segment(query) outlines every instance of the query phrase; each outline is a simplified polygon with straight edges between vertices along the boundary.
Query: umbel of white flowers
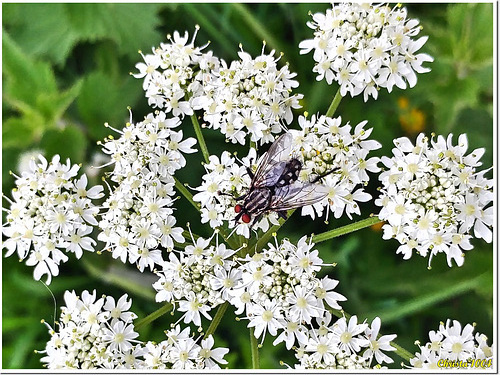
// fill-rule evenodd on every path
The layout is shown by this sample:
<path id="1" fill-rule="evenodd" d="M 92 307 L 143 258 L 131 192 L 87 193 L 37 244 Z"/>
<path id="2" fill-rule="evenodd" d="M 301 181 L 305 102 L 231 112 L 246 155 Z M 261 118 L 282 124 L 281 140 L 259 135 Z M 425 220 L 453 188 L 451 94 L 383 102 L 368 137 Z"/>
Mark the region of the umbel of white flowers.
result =
<path id="1" fill-rule="evenodd" d="M 46 323 L 51 337 L 44 350 L 38 352 L 45 355 L 41 360 L 48 369 L 142 369 L 146 370 L 171 369 L 220 369 L 220 364 L 227 364 L 223 357 L 230 351 L 226 348 L 213 348 L 214 340 L 212 336 L 194 338 L 190 333 L 190 327 L 181 328 L 178 324 L 165 332 L 166 339 L 158 343 L 150 341 L 144 343 L 136 339 L 139 335 L 135 330 L 134 321 L 138 316 L 129 310 L 132 304 L 126 293 L 117 300 L 110 296 L 104 296 L 97 298 L 95 289 L 92 293 L 85 290 L 80 296 L 73 292 L 66 291 L 64 296 L 65 306 L 61 307 L 61 313 L 56 330 Z"/>
<path id="2" fill-rule="evenodd" d="M 446 139 L 440 135 L 436 139 L 420 134 L 414 145 L 407 137 L 394 140 L 393 158 L 382 157 L 382 162 L 387 169 L 381 173 L 379 178 L 383 185 L 380 197 L 374 202 L 382 207 L 378 218 L 388 221 L 384 226 L 384 239 L 396 238 L 401 244 L 397 252 L 402 253 L 405 259 L 409 259 L 414 251 L 424 257 L 429 256 L 429 266 L 434 255 L 441 253 L 446 254 L 448 264 L 451 268 L 453 259 L 460 267 L 464 262 L 464 255 L 462 251 L 474 248 L 470 242 L 472 237 L 469 233 L 473 230 L 474 236 L 492 242 L 492 232 L 489 227 L 493 224 L 493 207 L 491 203 L 493 199 L 493 181 L 485 177 L 488 169 L 481 171 L 475 169 L 481 165 L 480 159 L 485 149 L 476 149 L 467 155 L 468 142 L 465 133 L 459 136 L 457 146 L 453 145 L 451 133 Z"/>
<path id="3" fill-rule="evenodd" d="M 403 89 L 414 87 L 417 81 L 417 74 L 431 71 L 421 65 L 426 62 L 432 62 L 434 58 L 424 53 L 417 53 L 429 38 L 421 37 L 415 40 L 421 29 L 418 20 L 407 18 L 407 10 L 398 4 L 393 9 L 385 4 L 372 5 L 367 4 L 343 2 L 334 5 L 324 13 L 313 14 L 313 21 L 307 25 L 314 30 L 314 39 L 302 41 L 299 45 L 301 55 L 313 51 L 313 58 L 316 63 L 312 70 L 318 74 L 317 80 L 325 79 L 327 83 L 337 82 L 342 96 L 349 94 L 353 97 L 362 93 L 366 102 L 370 96 L 376 99 L 380 88 L 386 88 L 390 93 L 394 86 Z"/>

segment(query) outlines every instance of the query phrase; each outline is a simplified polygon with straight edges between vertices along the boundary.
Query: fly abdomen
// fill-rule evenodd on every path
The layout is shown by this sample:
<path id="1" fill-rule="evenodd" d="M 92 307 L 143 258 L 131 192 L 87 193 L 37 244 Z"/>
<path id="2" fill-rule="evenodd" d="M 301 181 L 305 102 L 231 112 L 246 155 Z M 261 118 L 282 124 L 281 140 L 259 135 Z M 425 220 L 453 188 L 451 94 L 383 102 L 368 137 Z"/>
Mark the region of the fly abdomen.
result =
<path id="1" fill-rule="evenodd" d="M 288 161 L 281 175 L 276 183 L 275 187 L 281 187 L 292 184 L 293 182 L 297 181 L 302 167 L 302 163 L 298 159 L 294 158 Z"/>
<path id="2" fill-rule="evenodd" d="M 255 189 L 249 192 L 245 199 L 244 205 L 248 213 L 252 214 L 256 213 L 258 214 L 268 209 L 271 201 L 272 195 L 270 188 L 261 188 L 259 189 Z"/>

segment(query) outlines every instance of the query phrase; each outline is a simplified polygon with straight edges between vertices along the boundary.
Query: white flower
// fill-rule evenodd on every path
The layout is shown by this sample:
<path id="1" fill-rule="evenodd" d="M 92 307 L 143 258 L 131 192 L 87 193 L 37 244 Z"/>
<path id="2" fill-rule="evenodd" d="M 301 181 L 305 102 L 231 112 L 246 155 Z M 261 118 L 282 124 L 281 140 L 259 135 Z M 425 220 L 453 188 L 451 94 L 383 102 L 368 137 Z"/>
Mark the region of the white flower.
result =
<path id="1" fill-rule="evenodd" d="M 132 342 L 139 334 L 134 331 L 134 326 L 131 324 L 127 324 L 122 321 L 116 321 L 111 327 L 110 329 L 107 328 L 103 328 L 102 335 L 102 339 L 104 343 L 109 343 L 109 349 L 112 351 L 118 351 L 125 352 L 133 348 Z"/>
<path id="2" fill-rule="evenodd" d="M 179 301 L 179 306 L 178 310 L 182 312 L 187 312 L 183 315 L 184 319 L 184 323 L 188 323 L 193 322 L 196 326 L 201 326 L 201 314 L 207 318 L 208 320 L 212 320 L 211 316 L 208 313 L 210 307 L 201 302 L 198 298 L 194 292 L 190 292 L 186 297 L 185 295 L 186 300 Z"/>
<path id="3" fill-rule="evenodd" d="M 278 307 L 277 303 L 269 300 L 263 304 L 263 306 L 255 304 L 249 309 L 247 310 L 247 314 L 251 316 L 252 318 L 247 326 L 250 327 L 255 327 L 254 336 L 258 339 L 262 334 L 263 340 L 267 331 L 273 336 L 276 336 L 278 329 L 283 328 L 283 324 L 281 322 L 282 316 Z"/>
<path id="4" fill-rule="evenodd" d="M 12 192 L 12 200 L 6 198 L 10 204 L 10 209 L 6 209 L 7 213 L 3 233 L 7 238 L 2 245 L 7 251 L 6 256 L 10 256 L 16 251 L 20 260 L 26 259 L 26 265 L 35 266 L 34 277 L 37 281 L 46 274 L 48 285 L 51 281 L 53 276 L 57 276 L 59 272 L 59 265 L 69 259 L 61 250 L 74 253 L 78 259 L 83 255 L 83 250 L 94 251 L 95 242 L 90 236 L 97 221 L 95 217 L 100 209 L 94 205 L 93 201 L 102 197 L 102 186 L 94 186 L 87 190 L 87 177 L 83 174 L 78 180 L 77 176 L 80 166 L 71 164 L 69 158 L 65 164 L 61 164 L 59 155 L 55 155 L 49 163 L 43 156 L 39 155 L 37 162 L 33 157 L 30 161 L 28 169 L 23 171 L 20 177 L 16 175 L 16 188 Z"/>
<path id="5" fill-rule="evenodd" d="M 146 267 L 152 268 L 163 261 L 159 247 L 170 249 L 174 247 L 174 241 L 181 244 L 185 241 L 182 228 L 175 226 L 176 220 L 173 215 L 174 189 L 175 181 L 172 175 L 186 164 L 183 154 L 196 151 L 191 147 L 197 142 L 192 138 L 183 139 L 183 132 L 171 130 L 181 124 L 179 117 L 167 118 L 164 112 L 146 115 L 144 121 L 134 124 L 130 123 L 121 131 L 116 130 L 121 136 L 116 139 L 109 137 L 103 147 L 103 151 L 111 156 L 114 168 L 109 178 L 116 184 L 103 206 L 104 210 L 98 223 L 102 231 L 97 238 L 104 242 L 114 258 L 118 258 L 123 262 L 136 263 L 142 272 Z"/>
<path id="6" fill-rule="evenodd" d="M 375 357 L 376 361 L 380 364 L 384 362 L 389 363 L 393 363 L 392 359 L 382 352 L 382 350 L 387 351 L 393 351 L 397 349 L 393 347 L 389 343 L 396 338 L 396 334 L 388 335 L 384 335 L 378 338 L 381 324 L 381 321 L 379 317 L 377 317 L 371 322 L 371 327 L 367 327 L 366 332 L 365 332 L 369 341 L 369 346 L 364 353 L 362 357 L 366 359 Z"/>
<path id="7" fill-rule="evenodd" d="M 280 58 L 274 59 L 275 50 L 266 55 L 263 50 L 261 54 L 254 59 L 247 53 L 242 50 L 238 53 L 240 59 L 229 64 L 222 60 L 216 68 L 201 76 L 204 81 L 201 93 L 192 99 L 193 107 L 204 111 L 204 119 L 208 124 L 209 128 L 218 129 L 233 143 L 245 144 L 245 137 L 248 136 L 251 141 L 263 143 L 271 142 L 275 139 L 273 135 L 282 131 L 281 121 L 290 124 L 293 119 L 292 109 L 300 108 L 299 101 L 303 96 L 299 94 L 291 94 L 292 90 L 298 86 L 298 82 L 293 79 L 297 74 L 289 72 L 288 65 L 278 69 L 277 62 Z"/>
<path id="8" fill-rule="evenodd" d="M 227 249 L 224 243 L 219 243 L 216 232 L 212 237 L 207 239 L 200 237 L 196 239 L 191 238 L 191 244 L 186 246 L 185 250 L 176 255 L 176 251 L 170 252 L 168 261 L 161 262 L 163 270 L 155 273 L 160 277 L 152 286 L 157 291 L 156 302 L 168 301 L 177 306 L 179 311 L 184 312 L 182 317 L 185 323 L 191 322 L 200 327 L 202 323 L 201 316 L 211 320 L 210 312 L 213 308 L 233 297 L 229 293 L 234 285 L 240 282 L 240 271 L 236 269 L 236 263 L 232 258 L 237 250 Z M 216 242 L 216 246 L 211 244 L 212 239 Z"/>
<path id="9" fill-rule="evenodd" d="M 137 317 L 135 313 L 128 311 L 132 304 L 132 300 L 127 300 L 129 295 L 125 294 L 116 302 L 112 296 L 107 296 L 105 303 L 103 306 L 104 310 L 109 311 L 109 316 L 114 320 L 120 319 L 121 320 L 127 322 L 131 321 Z"/>
<path id="10" fill-rule="evenodd" d="M 438 331 L 429 331 L 429 339 L 431 340 L 423 345 L 418 344 L 420 352 L 415 353 L 415 357 L 410 360 L 410 365 L 415 368 L 436 369 L 443 366 L 438 366 L 438 362 L 449 363 L 453 363 L 456 361 L 462 361 L 465 363 L 469 363 L 478 359 L 491 361 L 493 357 L 493 349 L 487 345 L 487 336 L 478 332 L 474 335 L 474 326 L 470 324 L 466 324 L 462 330 L 462 324 L 454 319 L 453 324 L 449 318 L 446 323 L 441 322 Z"/>
<path id="11" fill-rule="evenodd" d="M 166 339 L 157 344 L 152 342 L 141 343 L 137 340 L 138 334 L 134 330 L 133 320 L 138 316 L 134 313 L 127 311 L 132 305 L 126 294 L 120 297 L 115 305 L 115 298 L 103 296 L 97 299 L 96 290 L 91 293 L 84 291 L 80 297 L 74 292 L 65 291 L 64 297 L 66 305 L 61 308 L 61 315 L 56 325 L 58 333 L 46 323 L 51 337 L 44 350 L 37 352 L 45 355 L 41 360 L 50 369 L 142 369 L 146 370 L 179 368 L 218 369 L 220 364 L 228 363 L 223 357 L 229 350 L 225 348 L 215 348 L 212 335 L 204 339 L 191 337 L 189 327 L 181 328 L 178 324 L 166 331 Z"/>
<path id="12" fill-rule="evenodd" d="M 229 300 L 237 309 L 236 314 L 245 314 L 245 318 L 250 320 L 249 327 L 255 327 L 256 338 L 267 333 L 277 337 L 274 342 L 276 344 L 284 341 L 289 348 L 298 343 L 307 344 L 307 331 L 312 329 L 315 318 L 323 318 L 328 314 L 327 308 L 341 309 L 338 303 L 346 298 L 333 291 L 338 281 L 331 279 L 321 281 L 316 276 L 323 266 L 323 262 L 318 256 L 318 251 L 313 249 L 314 244 L 304 236 L 300 239 L 296 245 L 285 239 L 280 244 L 276 239 L 274 244 L 270 243 L 261 252 L 239 260 L 241 275 L 241 279 L 233 278 L 234 288 L 228 292 Z"/>
<path id="13" fill-rule="evenodd" d="M 431 70 L 422 66 L 423 62 L 432 62 L 434 58 L 424 53 L 417 53 L 427 40 L 426 36 L 416 40 L 412 39 L 421 31 L 417 20 L 407 19 L 407 10 L 398 5 L 391 9 L 388 5 L 382 4 L 375 5 L 344 2 L 339 4 L 333 4 L 331 9 L 327 9 L 325 13 L 317 13 L 313 15 L 313 21 L 306 24 L 314 30 L 314 39 L 301 41 L 299 45 L 301 55 L 313 51 L 313 58 L 316 63 L 312 71 L 318 73 L 317 80 L 325 79 L 329 85 L 335 80 L 339 84 L 342 97 L 349 93 L 353 96 L 363 93 L 365 102 L 370 95 L 377 99 L 379 88 L 386 88 L 390 93 L 395 85 L 399 88 L 414 87 L 417 81 L 416 73 L 424 73 Z"/>
<path id="14" fill-rule="evenodd" d="M 203 362 L 205 367 L 212 369 L 216 369 L 220 368 L 219 364 L 226 364 L 228 363 L 224 358 L 223 360 L 224 355 L 228 353 L 230 349 L 224 348 L 213 348 L 214 344 L 214 340 L 212 335 L 210 335 L 206 338 L 201 341 L 199 356 Z"/>
<path id="15" fill-rule="evenodd" d="M 354 315 L 350 318 L 348 324 L 345 317 L 341 318 L 334 324 L 332 333 L 333 335 L 333 339 L 338 346 L 339 349 L 349 355 L 360 351 L 362 347 L 365 347 L 369 345 L 369 341 L 365 337 L 357 336 L 366 329 L 368 325 L 365 323 L 357 324 L 357 316 Z"/>
<path id="16" fill-rule="evenodd" d="M 493 181 L 484 178 L 485 171 L 477 172 L 475 167 L 480 165 L 479 158 L 484 153 L 482 149 L 474 150 L 471 154 L 466 155 L 468 143 L 465 135 L 461 135 L 457 146 L 453 146 L 451 133 L 446 139 L 442 136 L 430 139 L 421 134 L 417 138 L 414 146 L 408 138 L 396 139 L 392 158 L 385 157 L 381 159 L 386 168 L 379 178 L 383 185 L 380 197 L 374 202 L 382 207 L 378 218 L 388 221 L 384 226 L 384 239 L 395 238 L 402 244 L 396 252 L 404 254 L 404 259 L 410 259 L 414 250 L 421 256 L 429 256 L 429 265 L 433 257 L 439 253 L 446 253 L 448 265 L 452 267 L 452 260 L 460 266 L 464 263 L 464 255 L 462 251 L 472 249 L 469 232 L 473 229 L 475 237 L 491 241 L 492 235 L 491 226 L 493 222 L 492 191 Z"/>
<path id="17" fill-rule="evenodd" d="M 203 80 L 210 70 L 219 64 L 218 59 L 213 57 L 211 52 L 204 54 L 200 53 L 207 45 L 200 47 L 195 47 L 194 43 L 199 27 L 196 27 L 192 40 L 188 42 L 188 31 L 182 37 L 176 30 L 173 35 L 168 37 L 170 43 L 161 43 L 159 47 L 152 49 L 152 54 L 141 54 L 145 62 L 136 64 L 139 73 L 133 74 L 134 77 L 143 79 L 143 87 L 148 102 L 151 106 L 160 108 L 167 113 L 171 113 L 182 118 L 186 115 L 193 116 L 193 107 L 191 103 L 193 99 L 201 89 L 201 85 L 196 80 Z"/>

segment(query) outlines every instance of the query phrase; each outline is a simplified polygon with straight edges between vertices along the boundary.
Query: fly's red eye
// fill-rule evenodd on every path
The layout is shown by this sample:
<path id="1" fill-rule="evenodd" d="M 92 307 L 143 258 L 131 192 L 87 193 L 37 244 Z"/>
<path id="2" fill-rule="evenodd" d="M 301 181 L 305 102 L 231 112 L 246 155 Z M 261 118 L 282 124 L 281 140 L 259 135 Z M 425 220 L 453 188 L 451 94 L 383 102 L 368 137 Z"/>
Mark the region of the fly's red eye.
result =
<path id="1" fill-rule="evenodd" d="M 237 204 L 234 209 L 236 213 L 239 213 L 242 209 L 241 205 Z"/>
<path id="2" fill-rule="evenodd" d="M 246 214 L 241 215 L 243 216 L 241 217 L 243 222 L 245 223 L 249 223 L 251 220 L 251 219 L 250 215 L 249 215 L 245 213 Z"/>

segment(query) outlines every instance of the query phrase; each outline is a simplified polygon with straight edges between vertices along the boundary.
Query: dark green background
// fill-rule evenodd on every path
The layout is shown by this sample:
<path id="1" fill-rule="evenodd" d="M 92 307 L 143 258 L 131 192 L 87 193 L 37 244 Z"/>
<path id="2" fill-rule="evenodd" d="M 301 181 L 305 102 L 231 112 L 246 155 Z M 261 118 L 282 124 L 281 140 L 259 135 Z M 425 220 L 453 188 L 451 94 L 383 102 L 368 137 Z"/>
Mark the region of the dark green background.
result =
<path id="1" fill-rule="evenodd" d="M 9 196 L 14 180 L 7 172 L 15 171 L 19 154 L 32 149 L 42 149 L 48 158 L 55 153 L 87 167 L 93 154 L 100 151 L 96 143 L 108 134 L 104 121 L 120 129 L 128 118 L 127 106 L 131 106 L 136 122 L 150 112 L 140 82 L 129 75 L 141 58 L 136 52 L 140 49 L 147 53 L 175 30 L 193 32 L 196 23 L 201 26 L 196 45 L 212 41 L 208 48 L 228 62 L 236 58 L 239 43 L 254 56 L 259 55 L 264 38 L 270 48 L 285 52 L 282 62 L 289 61 L 291 71 L 298 72 L 299 92 L 304 93 L 303 111 L 325 113 L 337 87 L 314 80 L 312 55 L 299 55 L 298 42 L 312 37 L 312 31 L 304 24 L 311 19 L 307 12 L 324 11 L 329 5 L 316 4 L 3 4 L 3 101 L 2 190 Z M 464 267 L 448 269 L 444 254 L 434 258 L 431 271 L 427 269 L 427 259 L 415 257 L 406 262 L 396 253 L 398 242 L 381 240 L 381 231 L 366 229 L 361 232 L 317 245 L 324 262 L 337 262 L 337 267 L 322 271 L 341 281 L 338 290 L 349 299 L 343 305 L 346 311 L 364 318 L 382 317 L 382 333 L 398 333 L 397 343 L 415 353 L 414 340 L 428 341 L 427 332 L 448 318 L 457 319 L 464 324 L 476 322 L 478 331 L 493 337 L 493 247 L 480 240 L 473 240 L 475 249 L 467 253 Z M 372 136 L 385 146 L 376 155 L 391 155 L 392 139 L 401 136 L 414 137 L 417 130 L 403 129 L 399 119 L 404 113 L 397 101 L 404 97 L 422 119 L 425 132 L 468 134 L 470 148 L 485 147 L 484 166 L 491 167 L 493 158 L 493 4 L 408 4 L 410 17 L 419 19 L 429 40 L 422 50 L 434 56 L 431 73 L 419 75 L 417 87 L 409 90 L 380 91 L 378 100 L 363 101 L 362 97 L 344 98 L 335 114 L 354 124 L 366 119 L 374 130 Z M 49 337 L 41 318 L 51 322 L 58 316 L 64 290 L 97 289 L 99 295 L 104 293 L 117 297 L 126 292 L 134 299 L 133 308 L 140 318 L 157 309 L 151 284 L 155 278 L 112 260 L 110 256 L 86 253 L 81 261 L 72 260 L 60 267 L 61 274 L 49 285 L 57 300 L 56 307 L 48 290 L 32 278 L 32 270 L 12 257 L 3 260 L 2 320 L 3 368 L 40 368 L 40 355 L 34 354 L 33 349 L 43 350 Z M 251 367 L 246 321 L 236 322 L 230 308 L 217 332 L 216 345 L 232 349 L 226 357 L 231 368 Z M 328 225 L 313 223 L 294 217 L 278 234 L 295 240 L 307 233 L 316 233 L 348 223 L 347 219 L 332 221 Z M 280 368 L 280 359 L 292 365 L 294 360 L 282 345 L 274 348 L 268 336 L 261 357 L 262 368 Z M 177 177 L 193 186 L 199 185 L 203 171 L 200 154 L 188 155 L 189 169 L 180 170 Z M 190 221 L 196 233 L 210 235 L 208 229 L 200 225 L 197 212 L 181 199 L 176 202 L 176 207 L 188 207 L 177 215 L 180 226 Z M 142 340 L 162 340 L 162 331 L 179 318 L 167 315 L 140 331 Z M 225 143 L 220 133 L 207 130 L 205 135 L 211 154 L 219 154 L 225 149 L 238 149 Z M 363 218 L 378 210 L 368 203 L 362 206 Z M 195 136 L 187 120 L 182 128 L 186 136 Z M 375 180 L 367 189 L 375 196 L 377 184 Z M 399 368 L 400 359 L 395 357 L 395 367 Z"/>

